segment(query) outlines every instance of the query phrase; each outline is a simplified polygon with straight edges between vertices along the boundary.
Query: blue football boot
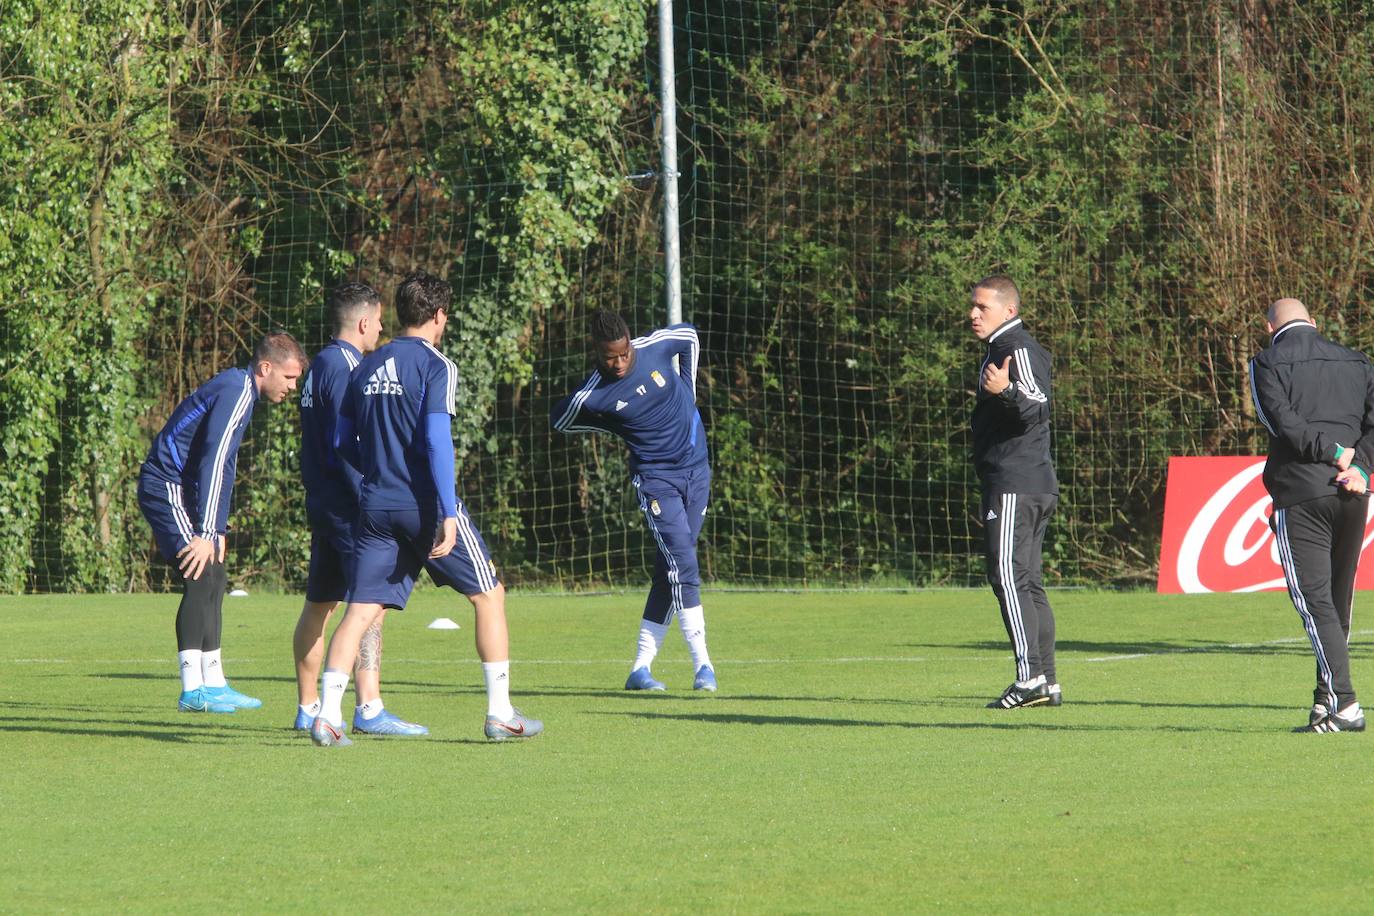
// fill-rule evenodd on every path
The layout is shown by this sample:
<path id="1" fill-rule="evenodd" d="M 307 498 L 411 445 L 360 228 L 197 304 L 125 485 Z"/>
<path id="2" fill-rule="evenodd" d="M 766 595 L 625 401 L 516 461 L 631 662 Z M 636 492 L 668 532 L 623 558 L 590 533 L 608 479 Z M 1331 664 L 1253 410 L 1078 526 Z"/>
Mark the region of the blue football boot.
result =
<path id="1" fill-rule="evenodd" d="M 355 708 L 352 730 L 356 733 L 384 736 L 422 736 L 430 734 L 428 728 L 422 725 L 405 721 L 385 708 L 376 716 L 369 719 L 362 717 L 361 712 Z"/>
<path id="2" fill-rule="evenodd" d="M 510 719 L 502 720 L 492 716 L 487 717 L 484 724 L 484 733 L 487 738 L 494 741 L 531 738 L 543 732 L 543 722 L 526 716 L 517 708 L 512 707 L 513 713 Z"/>
<path id="3" fill-rule="evenodd" d="M 717 688 L 716 678 L 713 669 L 708 665 L 704 665 L 698 669 L 695 675 L 693 687 L 694 690 L 715 692 Z"/>
<path id="4" fill-rule="evenodd" d="M 310 735 L 313 743 L 322 747 L 336 746 L 341 747 L 351 746 L 353 742 L 343 734 L 343 728 L 334 726 L 322 717 L 316 717 L 311 726 Z"/>
<path id="5" fill-rule="evenodd" d="M 180 696 L 178 702 L 178 710 L 188 712 L 234 713 L 237 707 L 209 697 L 206 692 L 206 688 L 201 687 L 193 690 L 183 692 Z"/>
<path id="6" fill-rule="evenodd" d="M 649 667 L 645 666 L 633 670 L 626 681 L 624 689 L 634 691 L 666 691 L 666 685 L 652 677 Z"/>
<path id="7" fill-rule="evenodd" d="M 293 727 L 296 730 L 309 731 L 317 714 L 311 714 L 304 711 L 298 705 L 296 716 Z"/>
<path id="8" fill-rule="evenodd" d="M 248 696 L 235 690 L 227 683 L 222 687 L 204 687 L 205 695 L 209 700 L 241 709 L 253 709 L 261 707 L 262 703 L 260 699 Z"/>

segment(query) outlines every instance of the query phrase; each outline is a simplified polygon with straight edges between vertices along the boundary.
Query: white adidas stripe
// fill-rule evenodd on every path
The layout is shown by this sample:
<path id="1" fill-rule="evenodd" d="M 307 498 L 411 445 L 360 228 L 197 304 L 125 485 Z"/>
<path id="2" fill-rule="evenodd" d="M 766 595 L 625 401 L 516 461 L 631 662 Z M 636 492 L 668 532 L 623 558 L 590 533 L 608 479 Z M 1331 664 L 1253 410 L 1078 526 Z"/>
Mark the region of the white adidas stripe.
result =
<path id="1" fill-rule="evenodd" d="M 229 445 L 234 436 L 235 431 L 244 418 L 252 402 L 254 390 L 254 384 L 251 376 L 245 376 L 244 386 L 215 452 L 209 490 L 203 500 L 205 515 L 201 520 L 203 537 L 210 541 L 214 539 L 219 503 L 223 487 L 223 476 L 228 457 Z"/>
<path id="2" fill-rule="evenodd" d="M 1337 701 L 1334 686 L 1334 676 L 1326 659 L 1314 618 L 1307 606 L 1298 577 L 1295 561 L 1292 555 L 1287 528 L 1287 509 L 1275 509 L 1277 534 L 1276 541 L 1279 547 L 1280 560 L 1287 582 L 1291 599 L 1302 620 L 1316 657 L 1321 685 L 1328 691 L 1328 709 L 1336 709 Z"/>
<path id="3" fill-rule="evenodd" d="M 1028 681 L 1030 677 L 1028 640 L 1025 633 L 1023 617 L 1015 580 L 1014 565 L 1016 494 L 1002 494 L 1002 513 L 999 546 L 999 574 L 1002 580 L 1004 598 L 1011 626 L 1018 681 Z"/>
<path id="4" fill-rule="evenodd" d="M 555 422 L 554 427 L 561 432 L 584 431 L 598 431 L 593 428 L 573 426 L 572 421 L 580 411 L 582 406 L 593 391 L 599 378 L 599 373 L 593 372 L 584 383 L 583 387 L 575 393 L 563 415 Z"/>
<path id="5" fill-rule="evenodd" d="M 641 508 L 658 545 L 659 550 L 667 560 L 670 586 L 670 606 L 668 616 L 664 624 L 671 622 L 673 615 L 682 609 L 682 596 L 679 569 L 674 556 L 668 549 L 657 526 L 645 496 L 640 488 L 642 481 L 640 475 L 636 474 L 632 480 L 638 494 Z"/>

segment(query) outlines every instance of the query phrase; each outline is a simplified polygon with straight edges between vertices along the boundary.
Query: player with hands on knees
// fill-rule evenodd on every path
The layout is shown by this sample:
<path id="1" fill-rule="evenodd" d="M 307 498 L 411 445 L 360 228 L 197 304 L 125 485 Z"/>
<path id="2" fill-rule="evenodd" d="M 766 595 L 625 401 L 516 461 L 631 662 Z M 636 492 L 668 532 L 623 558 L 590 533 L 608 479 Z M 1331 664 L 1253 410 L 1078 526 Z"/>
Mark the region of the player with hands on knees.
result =
<path id="1" fill-rule="evenodd" d="M 278 332 L 266 335 L 256 347 L 249 367 L 228 369 L 211 378 L 178 405 L 155 438 L 138 477 L 139 506 L 152 529 L 161 555 L 174 566 L 182 592 L 175 625 L 182 690 L 177 704 L 181 711 L 224 713 L 261 706 L 261 701 L 236 691 L 225 678 L 222 656 L 222 605 L 227 581 L 225 536 L 240 444 L 259 398 L 280 404 L 295 387 L 309 360 L 291 335 Z"/>

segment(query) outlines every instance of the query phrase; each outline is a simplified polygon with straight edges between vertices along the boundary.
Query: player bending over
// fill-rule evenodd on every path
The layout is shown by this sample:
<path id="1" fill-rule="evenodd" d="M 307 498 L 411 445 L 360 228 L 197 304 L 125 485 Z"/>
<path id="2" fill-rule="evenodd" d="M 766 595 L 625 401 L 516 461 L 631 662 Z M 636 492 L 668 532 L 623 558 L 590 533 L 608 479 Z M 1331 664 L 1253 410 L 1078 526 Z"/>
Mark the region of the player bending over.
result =
<path id="1" fill-rule="evenodd" d="M 310 728 L 313 742 L 324 747 L 352 744 L 342 733 L 341 701 L 363 637 L 385 608 L 404 609 L 420 567 L 427 566 L 434 581 L 464 593 L 474 605 L 476 645 L 485 676 L 488 700 L 484 734 L 492 740 L 533 737 L 544 729 L 541 721 L 524 716 L 509 700 L 508 632 L 504 606 L 504 591 L 484 542 L 456 496 L 451 421 L 456 409 L 458 368 L 438 350 L 447 323 L 452 291 L 446 282 L 421 272 L 407 277 L 398 288 L 395 307 L 401 330 L 397 338 L 364 358 L 352 376 L 339 416 L 334 443 L 363 474 L 352 578 L 345 615 L 331 639 L 321 689 L 322 709 Z"/>
<path id="2" fill-rule="evenodd" d="M 299 706 L 293 727 L 308 731 L 320 710 L 318 689 L 324 653 L 324 629 L 336 606 L 346 595 L 354 549 L 353 526 L 357 522 L 361 474 L 340 457 L 333 443 L 338 415 L 352 373 L 365 354 L 375 350 L 382 326 L 382 303 L 378 292 L 369 285 L 350 281 L 331 290 L 326 304 L 336 326 L 335 338 L 316 355 L 301 387 L 300 410 L 302 433 L 301 469 L 311 534 L 311 558 L 304 606 L 293 635 Z M 428 735 L 427 727 L 406 721 L 385 708 L 380 692 L 383 610 L 363 635 L 354 672 L 357 701 L 352 723 L 354 731 L 377 735 Z"/>
<path id="3" fill-rule="evenodd" d="M 234 690 L 225 679 L 221 655 L 222 609 L 225 586 L 225 536 L 239 446 L 259 396 L 280 404 L 293 389 L 308 361 L 299 344 L 286 332 L 267 335 L 256 347 L 250 367 L 227 369 L 202 385 L 178 405 L 153 442 L 139 475 L 138 494 L 140 508 L 152 529 L 162 557 L 173 565 L 183 592 L 175 624 L 182 688 L 177 708 L 190 712 L 233 713 L 236 709 L 260 707 L 261 701 Z"/>
<path id="4" fill-rule="evenodd" d="M 563 432 L 610 432 L 622 438 L 629 449 L 632 478 L 642 511 L 658 548 L 653 580 L 640 625 L 637 653 L 625 690 L 666 690 L 665 685 L 652 676 L 650 668 L 676 612 L 695 668 L 694 689 L 714 691 L 717 685 L 707 648 L 696 545 L 709 501 L 711 476 L 704 431 L 696 405 L 695 386 L 700 346 L 696 330 L 689 324 L 677 324 L 631 340 L 627 324 L 618 313 L 601 309 L 590 318 L 589 329 L 596 355 L 596 368 L 576 392 L 560 401 L 551 412 L 552 427 Z"/>

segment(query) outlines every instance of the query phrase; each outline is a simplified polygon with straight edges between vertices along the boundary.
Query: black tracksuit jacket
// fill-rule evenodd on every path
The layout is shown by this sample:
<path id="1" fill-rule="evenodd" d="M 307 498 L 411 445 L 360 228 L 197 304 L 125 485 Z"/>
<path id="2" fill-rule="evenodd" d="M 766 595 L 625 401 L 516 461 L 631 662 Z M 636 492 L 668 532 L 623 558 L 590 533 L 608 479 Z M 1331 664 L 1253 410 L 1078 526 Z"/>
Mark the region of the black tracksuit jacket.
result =
<path id="1" fill-rule="evenodd" d="M 1006 493 L 1029 494 L 1058 494 L 1057 480 L 1050 453 L 1051 355 L 1033 339 L 1019 318 L 1012 318 L 987 338 L 987 351 L 978 373 L 977 399 L 972 416 L 975 467 L 985 496 Z M 991 395 L 983 390 L 983 371 L 990 362 L 1000 366 L 1007 357 L 1011 357 L 1009 367 L 1012 384 L 998 395 Z"/>
<path id="2" fill-rule="evenodd" d="M 1336 445 L 1356 449 L 1354 463 L 1368 472 L 1374 465 L 1374 369 L 1364 354 L 1325 339 L 1309 322 L 1298 320 L 1286 323 L 1274 332 L 1270 346 L 1252 359 L 1249 368 L 1251 389 L 1258 417 L 1270 433 L 1270 445 L 1263 480 L 1276 508 L 1284 508 L 1321 496 L 1336 494 Z"/>

